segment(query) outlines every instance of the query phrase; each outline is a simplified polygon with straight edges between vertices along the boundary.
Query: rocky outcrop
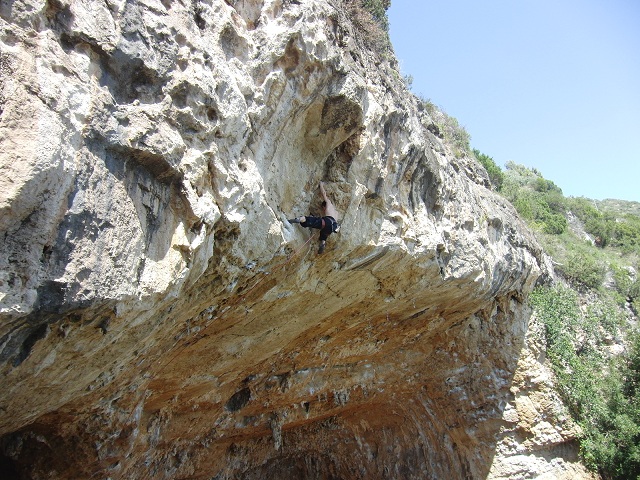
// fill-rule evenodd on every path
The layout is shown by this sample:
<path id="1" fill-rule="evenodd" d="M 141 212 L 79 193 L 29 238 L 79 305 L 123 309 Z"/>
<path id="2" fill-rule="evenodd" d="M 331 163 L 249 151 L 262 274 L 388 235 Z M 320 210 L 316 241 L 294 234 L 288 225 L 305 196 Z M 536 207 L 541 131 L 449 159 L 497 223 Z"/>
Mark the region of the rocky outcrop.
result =
<path id="1" fill-rule="evenodd" d="M 457 158 L 446 143 L 425 127 L 434 123 L 404 88 L 391 53 L 375 53 L 367 48 L 368 36 L 352 26 L 348 7 L 320 0 L 69 1 L 14 0 L 0 6 L 1 132 L 0 356 L 3 387 L 0 392 L 0 426 L 3 473 L 38 478 L 478 478 L 488 476 L 496 454 L 517 454 L 503 447 L 519 407 L 514 376 L 524 345 L 529 315 L 524 299 L 540 276 L 548 271 L 540 248 L 507 202 L 487 189 L 487 175 L 472 158 Z M 322 179 L 341 214 L 341 232 L 330 237 L 325 254 L 316 255 L 316 236 L 285 219 L 320 210 L 317 186 Z"/>

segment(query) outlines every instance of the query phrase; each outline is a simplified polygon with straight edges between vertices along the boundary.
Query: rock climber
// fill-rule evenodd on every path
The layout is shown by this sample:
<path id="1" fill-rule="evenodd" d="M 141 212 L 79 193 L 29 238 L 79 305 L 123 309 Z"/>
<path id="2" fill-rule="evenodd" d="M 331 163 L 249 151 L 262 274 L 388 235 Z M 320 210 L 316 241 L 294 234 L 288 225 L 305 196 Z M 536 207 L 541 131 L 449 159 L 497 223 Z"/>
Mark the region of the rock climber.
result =
<path id="1" fill-rule="evenodd" d="M 323 182 L 320 182 L 319 186 L 323 199 L 322 205 L 323 207 L 323 217 L 309 216 L 302 216 L 288 220 L 290 224 L 297 223 L 304 227 L 319 229 L 320 231 L 320 236 L 318 253 L 321 254 L 324 252 L 326 244 L 326 240 L 331 233 L 338 232 L 340 228 L 337 221 L 338 216 L 337 211 L 326 193 Z"/>

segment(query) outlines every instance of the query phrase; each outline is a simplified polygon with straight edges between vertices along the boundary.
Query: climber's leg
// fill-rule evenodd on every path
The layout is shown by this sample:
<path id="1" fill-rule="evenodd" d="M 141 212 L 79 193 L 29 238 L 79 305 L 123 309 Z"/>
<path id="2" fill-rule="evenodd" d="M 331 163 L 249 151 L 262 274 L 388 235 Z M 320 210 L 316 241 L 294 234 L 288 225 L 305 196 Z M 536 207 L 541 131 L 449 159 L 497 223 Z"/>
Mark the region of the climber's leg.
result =
<path id="1" fill-rule="evenodd" d="M 293 219 L 288 220 L 290 224 L 298 223 L 302 226 L 306 228 L 323 229 L 322 221 L 322 217 L 306 216 L 301 216 Z"/>

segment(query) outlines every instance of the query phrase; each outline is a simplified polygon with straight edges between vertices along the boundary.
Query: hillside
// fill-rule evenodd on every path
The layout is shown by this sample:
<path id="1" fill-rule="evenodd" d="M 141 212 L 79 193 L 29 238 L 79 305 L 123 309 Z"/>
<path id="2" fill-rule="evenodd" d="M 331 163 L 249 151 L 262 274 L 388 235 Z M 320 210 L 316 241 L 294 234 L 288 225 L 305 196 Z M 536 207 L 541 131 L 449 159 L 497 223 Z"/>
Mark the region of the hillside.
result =
<path id="1" fill-rule="evenodd" d="M 491 158 L 476 151 L 477 155 L 492 173 L 496 186 L 517 208 L 521 216 L 527 219 L 547 253 L 552 255 L 556 279 L 534 290 L 531 301 L 536 316 L 544 325 L 545 351 L 555 375 L 555 386 L 572 418 L 580 427 L 581 457 L 586 464 L 605 478 L 636 478 L 640 473 L 640 341 L 638 314 L 640 307 L 640 218 L 637 214 L 639 203 L 615 200 L 596 201 L 585 198 L 566 198 L 557 186 L 536 170 L 510 163 L 504 172 L 493 163 Z"/>
<path id="2" fill-rule="evenodd" d="M 606 199 L 604 200 L 594 200 L 595 204 L 604 211 L 608 211 L 615 215 L 622 216 L 629 214 L 640 217 L 640 202 L 610 199 Z"/>

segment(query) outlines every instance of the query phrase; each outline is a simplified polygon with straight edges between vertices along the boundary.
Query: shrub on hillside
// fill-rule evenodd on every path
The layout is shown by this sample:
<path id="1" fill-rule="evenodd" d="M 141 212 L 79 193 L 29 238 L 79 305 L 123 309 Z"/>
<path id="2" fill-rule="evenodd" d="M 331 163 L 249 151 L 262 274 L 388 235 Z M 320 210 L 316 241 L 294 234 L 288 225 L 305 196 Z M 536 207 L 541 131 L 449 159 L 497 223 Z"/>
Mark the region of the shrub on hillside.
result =
<path id="1" fill-rule="evenodd" d="M 611 244 L 614 246 L 620 247 L 624 253 L 635 253 L 640 254 L 640 217 L 631 214 L 627 214 L 615 221 L 612 229 Z"/>
<path id="2" fill-rule="evenodd" d="M 615 264 L 610 267 L 613 274 L 618 301 L 621 305 L 625 305 L 626 301 L 630 301 L 632 306 L 637 312 L 640 305 L 640 280 L 637 276 L 637 273 L 632 276 L 628 268 L 622 268 Z M 636 267 L 636 272 L 639 270 Z"/>
<path id="3" fill-rule="evenodd" d="M 542 177 L 538 171 L 538 176 L 535 180 L 533 186 L 534 190 L 545 193 L 546 192 L 554 192 L 562 194 L 562 190 L 553 182 Z M 538 170 L 533 170 L 536 172 Z"/>
<path id="4" fill-rule="evenodd" d="M 640 279 L 636 279 L 631 285 L 629 289 L 629 293 L 628 296 L 632 302 L 632 306 L 634 309 L 637 316 L 640 309 Z"/>
<path id="5" fill-rule="evenodd" d="M 594 237 L 597 246 L 605 248 L 615 237 L 617 228 L 617 223 L 615 218 L 612 214 L 600 211 L 592 200 L 581 198 L 574 198 L 569 200 L 568 207 L 583 223 L 586 231 Z M 621 239 L 621 243 L 626 243 Z M 638 232 L 640 236 L 640 228 Z M 623 233 L 620 237 L 624 237 Z"/>
<path id="6" fill-rule="evenodd" d="M 557 235 L 561 234 L 566 231 L 567 227 L 567 220 L 565 216 L 561 214 L 555 213 L 548 213 L 543 219 L 544 227 L 543 225 L 543 230 L 545 233 Z"/>
<path id="7" fill-rule="evenodd" d="M 631 214 L 627 214 L 617 218 L 612 213 L 599 211 L 594 207 L 584 202 L 590 202 L 585 199 L 572 199 L 570 206 L 572 210 L 585 225 L 585 230 L 596 238 L 596 244 L 601 247 L 605 247 L 609 245 L 620 248 L 625 253 L 640 253 L 640 218 Z"/>
<path id="8" fill-rule="evenodd" d="M 612 264 L 611 267 L 615 284 L 616 291 L 625 298 L 633 296 L 634 293 L 637 293 L 638 287 L 637 288 L 638 279 L 633 276 L 629 268 L 622 268 L 616 264 Z"/>
<path id="9" fill-rule="evenodd" d="M 624 372 L 625 384 L 625 396 L 632 398 L 640 399 L 640 334 L 637 333 L 631 344 L 630 354 L 626 364 L 626 368 Z"/>
<path id="10" fill-rule="evenodd" d="M 504 174 L 499 166 L 495 162 L 492 157 L 484 154 L 477 149 L 473 149 L 473 152 L 476 158 L 483 166 L 487 172 L 489 176 L 490 181 L 492 185 L 496 191 L 500 191 L 504 182 Z"/>
<path id="11" fill-rule="evenodd" d="M 507 172 L 504 177 L 501 193 L 512 203 L 521 216 L 528 220 L 543 232 L 556 235 L 564 233 L 567 229 L 568 225 L 566 217 L 566 200 L 562 194 L 562 190 L 552 182 L 543 178 L 539 172 L 514 163 L 510 161 L 507 165 Z"/>
<path id="12" fill-rule="evenodd" d="M 580 320 L 580 311 L 578 305 L 578 298 L 576 292 L 568 288 L 558 286 L 554 288 L 545 287 L 536 289 L 532 294 L 530 300 L 545 327 L 547 353 L 555 366 L 567 367 L 573 354 L 573 348 L 572 341 L 574 332 Z"/>
<path id="13" fill-rule="evenodd" d="M 362 0 L 361 4 L 363 8 L 367 10 L 372 16 L 381 28 L 387 33 L 389 29 L 389 23 L 387 15 L 387 11 L 391 4 L 391 0 Z"/>
<path id="14" fill-rule="evenodd" d="M 565 263 L 558 265 L 557 268 L 572 284 L 579 284 L 594 289 L 599 289 L 604 280 L 606 272 L 606 265 L 595 255 L 587 248 L 578 248 L 569 252 Z"/>
<path id="15" fill-rule="evenodd" d="M 604 214 L 600 214 L 596 216 L 586 219 L 585 224 L 585 230 L 595 238 L 596 245 L 604 248 L 609 244 L 613 234 L 615 220 L 610 216 Z"/>

